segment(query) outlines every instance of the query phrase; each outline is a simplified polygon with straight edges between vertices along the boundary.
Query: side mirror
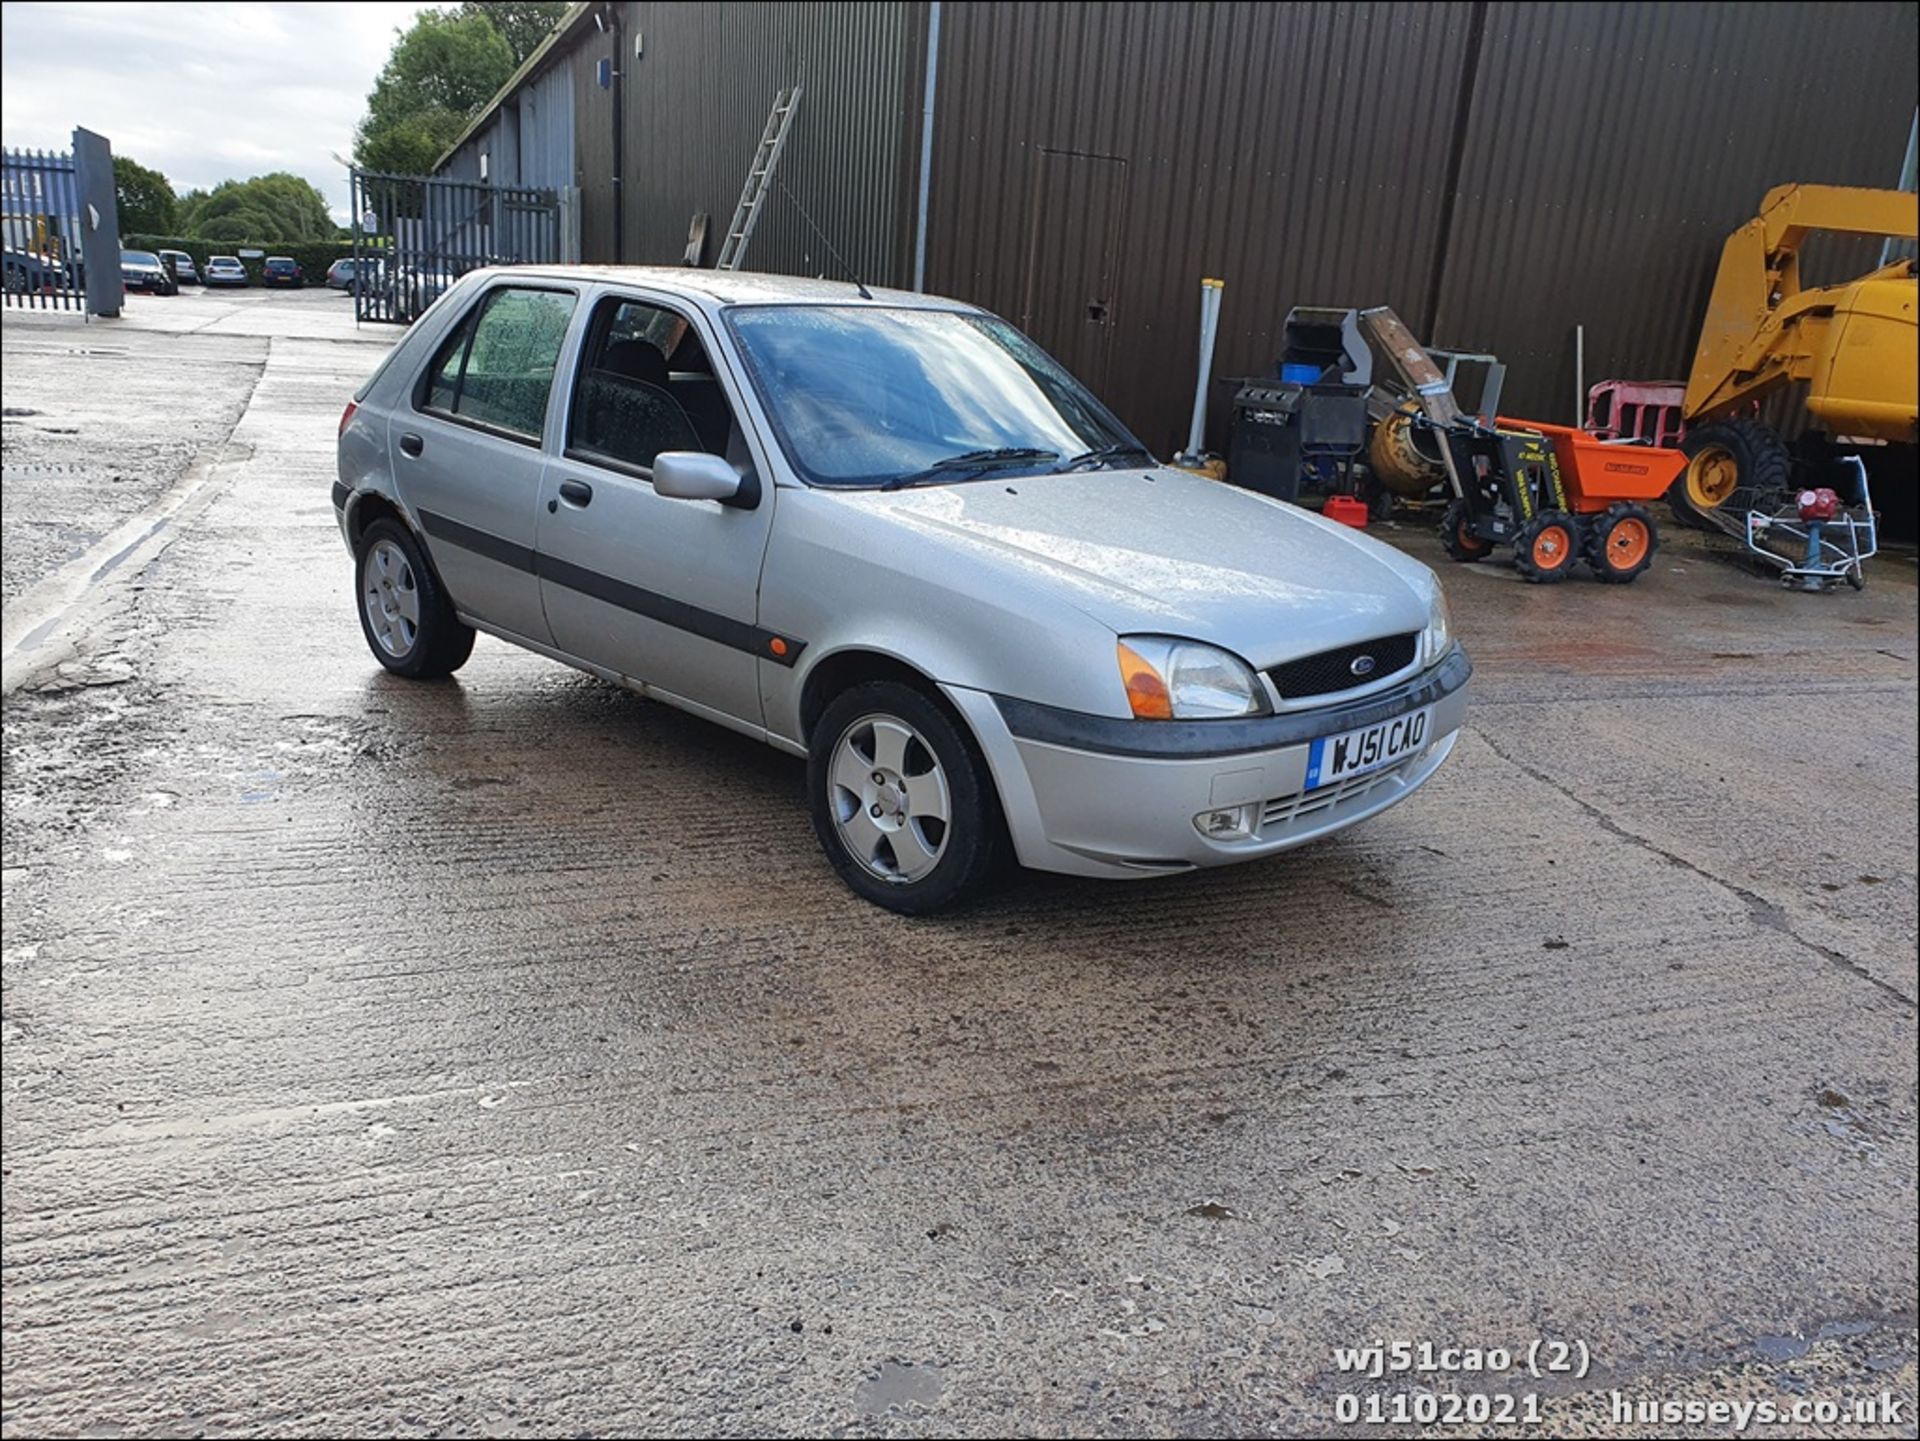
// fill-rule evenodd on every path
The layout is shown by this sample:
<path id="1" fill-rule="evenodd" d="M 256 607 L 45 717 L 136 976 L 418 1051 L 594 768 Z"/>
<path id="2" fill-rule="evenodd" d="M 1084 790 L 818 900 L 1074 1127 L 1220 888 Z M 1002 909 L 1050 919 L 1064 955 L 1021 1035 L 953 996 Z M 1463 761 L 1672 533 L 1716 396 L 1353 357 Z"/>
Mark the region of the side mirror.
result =
<path id="1" fill-rule="evenodd" d="M 722 457 L 703 452 L 671 451 L 657 455 L 652 470 L 652 481 L 656 493 L 668 497 L 695 500 L 713 500 L 731 504 L 742 498 L 742 478 L 732 465 Z"/>

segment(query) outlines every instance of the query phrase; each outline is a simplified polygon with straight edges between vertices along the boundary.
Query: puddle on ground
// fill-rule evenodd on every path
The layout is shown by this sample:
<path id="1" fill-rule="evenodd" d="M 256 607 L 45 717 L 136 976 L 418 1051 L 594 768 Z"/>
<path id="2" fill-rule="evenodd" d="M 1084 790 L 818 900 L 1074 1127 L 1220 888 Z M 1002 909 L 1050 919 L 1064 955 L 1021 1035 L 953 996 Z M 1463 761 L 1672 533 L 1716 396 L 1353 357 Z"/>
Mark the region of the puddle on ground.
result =
<path id="1" fill-rule="evenodd" d="M 1806 1355 L 1815 1341 L 1860 1336 L 1876 1330 L 1876 1322 L 1869 1320 L 1836 1320 L 1823 1323 L 1808 1336 L 1798 1334 L 1784 1335 L 1763 1335 L 1755 1338 L 1755 1347 L 1765 1360 L 1776 1362 L 1796 1360 Z"/>
<path id="2" fill-rule="evenodd" d="M 939 1368 L 931 1363 L 918 1365 L 890 1360 L 881 1364 L 876 1373 L 865 1380 L 858 1391 L 858 1401 L 864 1413 L 878 1415 L 893 1407 L 914 1404 L 932 1407 L 944 1390 L 944 1379 Z"/>

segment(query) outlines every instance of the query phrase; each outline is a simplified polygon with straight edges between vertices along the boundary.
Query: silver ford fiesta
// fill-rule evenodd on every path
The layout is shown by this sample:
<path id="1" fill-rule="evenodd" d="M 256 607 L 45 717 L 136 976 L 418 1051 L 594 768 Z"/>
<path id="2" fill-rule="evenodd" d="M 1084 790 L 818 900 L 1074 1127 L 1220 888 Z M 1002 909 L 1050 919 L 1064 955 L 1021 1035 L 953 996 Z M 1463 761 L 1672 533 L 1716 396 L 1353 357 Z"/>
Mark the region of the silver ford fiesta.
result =
<path id="1" fill-rule="evenodd" d="M 1453 749 L 1471 675 L 1431 570 L 1362 534 L 1286 504 L 1161 466 L 1079 382 L 1005 321 L 956 301 L 783 277 L 670 269 L 508 268 L 471 273 L 433 305 L 345 408 L 333 500 L 356 569 L 359 618 L 375 659 L 403 677 L 442 678 L 462 666 L 481 630 L 805 756 L 814 826 L 831 864 L 859 895 L 902 913 L 934 912 L 977 892 L 1002 860 L 1085 876 L 1133 878 L 1264 857 L 1363 820 L 1413 793 Z"/>

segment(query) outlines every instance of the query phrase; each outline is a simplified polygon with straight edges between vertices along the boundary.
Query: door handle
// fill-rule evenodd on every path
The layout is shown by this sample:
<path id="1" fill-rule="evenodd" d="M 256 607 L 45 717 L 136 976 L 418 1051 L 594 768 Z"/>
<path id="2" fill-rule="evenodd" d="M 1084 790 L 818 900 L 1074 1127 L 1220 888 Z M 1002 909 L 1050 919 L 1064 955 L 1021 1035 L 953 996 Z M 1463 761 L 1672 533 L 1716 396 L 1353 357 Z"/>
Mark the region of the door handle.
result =
<path id="1" fill-rule="evenodd" d="M 402 452 L 410 457 L 419 457 L 424 451 L 424 439 L 417 433 L 405 433 L 400 436 L 399 446 Z"/>
<path id="2" fill-rule="evenodd" d="M 575 480 L 563 480 L 558 487 L 560 498 L 577 507 L 584 507 L 590 503 L 593 494 L 592 487 L 583 481 Z"/>

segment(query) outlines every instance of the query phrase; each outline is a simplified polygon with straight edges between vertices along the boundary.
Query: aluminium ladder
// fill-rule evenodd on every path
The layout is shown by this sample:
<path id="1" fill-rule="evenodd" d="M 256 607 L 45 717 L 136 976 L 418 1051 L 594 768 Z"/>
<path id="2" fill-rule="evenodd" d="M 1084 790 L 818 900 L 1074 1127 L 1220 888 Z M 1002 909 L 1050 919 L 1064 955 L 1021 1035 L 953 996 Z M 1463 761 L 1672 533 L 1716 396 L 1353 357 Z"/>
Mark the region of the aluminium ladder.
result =
<path id="1" fill-rule="evenodd" d="M 716 266 L 719 270 L 738 270 L 764 203 L 773 172 L 783 151 L 802 92 L 802 87 L 797 85 L 778 93 L 735 212 L 724 239 Z"/>

